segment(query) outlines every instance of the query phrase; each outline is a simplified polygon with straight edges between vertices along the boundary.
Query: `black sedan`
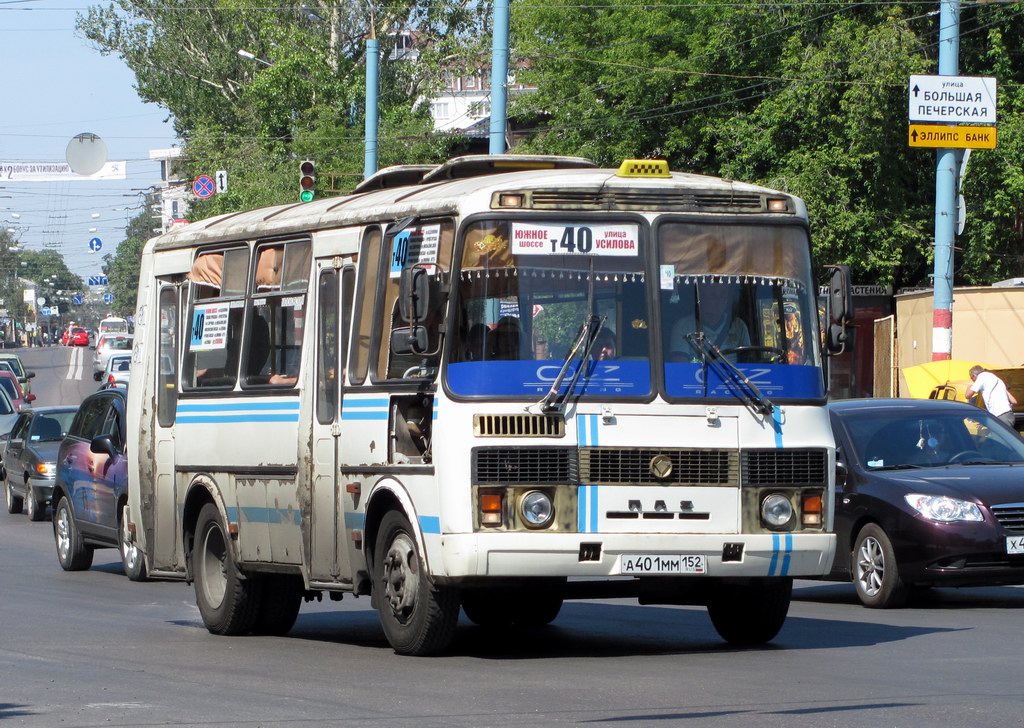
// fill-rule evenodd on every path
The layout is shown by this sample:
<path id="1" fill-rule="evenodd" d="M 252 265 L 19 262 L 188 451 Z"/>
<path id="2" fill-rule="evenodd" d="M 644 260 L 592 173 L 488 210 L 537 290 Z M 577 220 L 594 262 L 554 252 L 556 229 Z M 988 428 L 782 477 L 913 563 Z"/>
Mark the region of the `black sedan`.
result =
<path id="1" fill-rule="evenodd" d="M 903 605 L 911 587 L 1024 584 L 1024 442 L 1012 429 L 982 409 L 951 401 L 878 399 L 841 401 L 829 405 L 837 446 L 837 482 L 835 522 L 838 543 L 831 579 L 852 580 L 863 605 L 881 609 Z"/>
<path id="2" fill-rule="evenodd" d="M 35 521 L 44 520 L 51 498 L 55 479 L 58 449 L 71 424 L 77 410 L 75 407 L 55 406 L 23 410 L 16 421 L 4 446 L 2 455 L 5 495 L 8 512 L 13 514 L 20 513 L 26 504 L 30 520 Z"/>

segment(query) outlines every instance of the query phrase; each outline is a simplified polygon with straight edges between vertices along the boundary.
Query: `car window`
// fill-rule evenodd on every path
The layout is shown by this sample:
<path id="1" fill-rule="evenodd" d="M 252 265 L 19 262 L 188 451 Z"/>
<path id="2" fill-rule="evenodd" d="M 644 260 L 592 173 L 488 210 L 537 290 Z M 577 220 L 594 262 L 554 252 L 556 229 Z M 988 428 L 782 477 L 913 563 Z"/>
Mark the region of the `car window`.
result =
<path id="1" fill-rule="evenodd" d="M 130 370 L 131 359 L 128 357 L 111 359 L 110 370 L 114 372 L 126 372 Z"/>
<path id="2" fill-rule="evenodd" d="M 10 364 L 4 361 L 0 361 L 0 371 L 9 371 L 13 374 L 16 374 Z"/>
<path id="3" fill-rule="evenodd" d="M 19 417 L 11 431 L 10 440 L 19 440 L 24 439 L 28 427 L 30 416 L 27 414 L 21 414 Z"/>
<path id="4" fill-rule="evenodd" d="M 106 414 L 106 406 L 103 398 L 95 396 L 84 401 L 80 407 L 70 430 L 69 435 L 89 441 L 94 438 L 103 424 Z"/>
<path id="5" fill-rule="evenodd" d="M 109 398 L 108 406 L 101 431 L 97 434 L 105 434 L 110 435 L 118 451 L 124 452 L 124 439 L 122 421 L 122 415 L 115 403 L 115 398 Z"/>
<path id="6" fill-rule="evenodd" d="M 24 377 L 24 369 L 19 359 L 15 357 L 6 357 L 0 360 L 1 362 L 10 366 L 13 372 L 20 378 Z"/>
<path id="7" fill-rule="evenodd" d="M 0 378 L 0 384 L 8 395 L 12 400 L 19 399 L 18 392 L 14 380 L 4 377 Z"/>
<path id="8" fill-rule="evenodd" d="M 0 395 L 0 415 L 10 415 L 15 413 L 13 405 L 9 397 L 5 391 Z"/>
<path id="9" fill-rule="evenodd" d="M 29 440 L 34 442 L 43 441 L 58 441 L 63 439 L 70 423 L 70 417 L 75 413 L 71 412 L 69 418 L 59 413 L 49 414 L 37 414 L 32 420 L 30 431 Z"/>
<path id="10" fill-rule="evenodd" d="M 972 461 L 1005 462 L 1024 462 L 1024 442 L 983 410 L 965 416 L 961 408 L 948 412 L 924 412 L 910 411 L 882 417 L 877 412 L 850 414 L 842 417 L 859 460 L 870 470 L 909 467 L 941 466 Z"/>

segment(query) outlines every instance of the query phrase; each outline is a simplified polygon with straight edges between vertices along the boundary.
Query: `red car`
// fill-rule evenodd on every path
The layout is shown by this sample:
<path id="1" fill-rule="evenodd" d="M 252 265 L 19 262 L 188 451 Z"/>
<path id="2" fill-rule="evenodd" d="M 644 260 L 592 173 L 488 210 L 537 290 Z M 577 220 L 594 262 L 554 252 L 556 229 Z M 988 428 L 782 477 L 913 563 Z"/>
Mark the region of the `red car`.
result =
<path id="1" fill-rule="evenodd" d="M 79 327 L 73 327 L 67 334 L 67 338 L 66 345 L 75 346 L 89 346 L 89 336 L 86 329 Z"/>

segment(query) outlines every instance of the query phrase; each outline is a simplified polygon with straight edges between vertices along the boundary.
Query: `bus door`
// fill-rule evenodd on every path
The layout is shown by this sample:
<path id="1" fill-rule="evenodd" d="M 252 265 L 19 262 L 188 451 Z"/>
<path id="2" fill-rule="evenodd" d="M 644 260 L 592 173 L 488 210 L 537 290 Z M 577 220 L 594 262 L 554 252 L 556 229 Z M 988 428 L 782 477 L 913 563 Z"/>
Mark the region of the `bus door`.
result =
<path id="1" fill-rule="evenodd" d="M 316 261 L 316 364 L 312 388 L 315 394 L 312 434 L 313 454 L 310 528 L 309 532 L 311 561 L 310 580 L 316 582 L 351 582 L 348 544 L 345 539 L 345 516 L 352 502 L 345 490 L 345 481 L 340 475 L 340 417 L 342 384 L 345 375 L 344 368 L 345 344 L 348 338 L 355 278 L 355 269 L 351 262 L 328 258 Z"/>
<path id="2" fill-rule="evenodd" d="M 177 515 L 179 511 L 175 489 L 175 451 L 174 428 L 177 404 L 178 382 L 178 355 L 182 286 L 171 281 L 159 280 L 157 292 L 156 337 L 156 425 L 153 429 L 153 441 L 151 449 L 154 465 L 155 478 L 148 479 L 155 492 L 149 494 L 143 493 L 143 499 L 162 506 L 146 510 L 155 514 L 155 523 L 147 524 L 147 529 L 154 529 L 150 550 L 153 557 L 152 569 L 184 569 L 184 563 L 177 563 L 177 557 L 182 553 L 178 539 Z M 147 487 L 147 478 L 142 478 L 142 489 Z M 166 507 L 173 502 L 175 507 Z"/>

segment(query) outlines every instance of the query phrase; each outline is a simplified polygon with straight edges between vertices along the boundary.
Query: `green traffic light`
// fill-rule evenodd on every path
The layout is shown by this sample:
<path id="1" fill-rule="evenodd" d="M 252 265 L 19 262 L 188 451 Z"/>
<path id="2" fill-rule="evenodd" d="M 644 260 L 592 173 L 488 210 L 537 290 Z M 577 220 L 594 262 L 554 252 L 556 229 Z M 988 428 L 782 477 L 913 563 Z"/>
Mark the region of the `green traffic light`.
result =
<path id="1" fill-rule="evenodd" d="M 312 190 L 302 190 L 300 194 L 300 198 L 301 202 L 311 202 L 314 198 L 314 194 Z"/>

